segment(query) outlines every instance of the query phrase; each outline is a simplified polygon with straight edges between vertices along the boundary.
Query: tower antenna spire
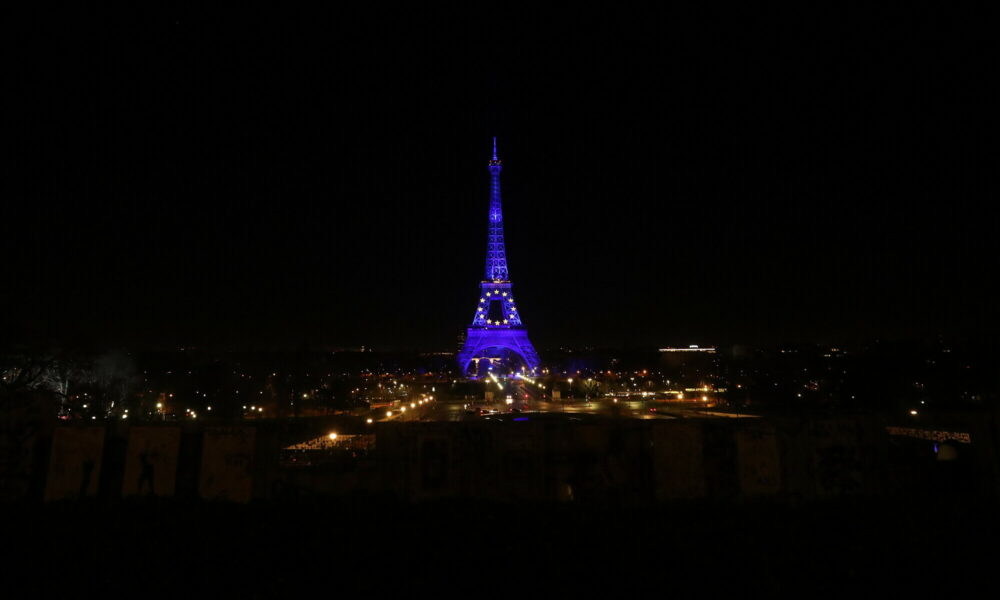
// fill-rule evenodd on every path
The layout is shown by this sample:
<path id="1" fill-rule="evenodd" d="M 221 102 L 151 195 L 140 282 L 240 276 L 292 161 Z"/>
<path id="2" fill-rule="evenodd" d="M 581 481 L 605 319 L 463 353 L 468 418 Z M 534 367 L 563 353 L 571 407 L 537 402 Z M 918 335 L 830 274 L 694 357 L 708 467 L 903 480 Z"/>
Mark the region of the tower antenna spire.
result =
<path id="1" fill-rule="evenodd" d="M 497 155 L 496 135 L 493 138 L 493 159 L 494 161 L 498 160 Z"/>

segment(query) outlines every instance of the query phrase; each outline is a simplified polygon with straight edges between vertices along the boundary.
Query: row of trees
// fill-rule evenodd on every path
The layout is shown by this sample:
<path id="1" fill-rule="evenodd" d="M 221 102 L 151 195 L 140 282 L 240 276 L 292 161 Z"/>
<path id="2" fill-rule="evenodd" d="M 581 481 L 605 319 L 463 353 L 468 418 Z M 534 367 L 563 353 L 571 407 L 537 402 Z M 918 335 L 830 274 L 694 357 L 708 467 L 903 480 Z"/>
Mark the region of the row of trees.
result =
<path id="1" fill-rule="evenodd" d="M 76 411 L 108 418 L 123 409 L 141 380 L 136 371 L 134 362 L 128 354 L 117 351 L 92 356 L 56 351 L 33 352 L 21 351 L 7 351 L 0 358 L 0 401 L 12 408 L 19 398 L 51 406 L 59 417 L 65 417 Z"/>

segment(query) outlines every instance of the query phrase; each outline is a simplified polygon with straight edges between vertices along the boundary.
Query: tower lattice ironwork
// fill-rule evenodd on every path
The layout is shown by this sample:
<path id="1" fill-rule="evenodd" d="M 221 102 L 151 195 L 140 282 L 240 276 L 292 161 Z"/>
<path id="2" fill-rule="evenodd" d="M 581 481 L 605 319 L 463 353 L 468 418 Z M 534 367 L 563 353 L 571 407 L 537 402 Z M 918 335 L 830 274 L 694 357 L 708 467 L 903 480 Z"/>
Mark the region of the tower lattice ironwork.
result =
<path id="1" fill-rule="evenodd" d="M 493 142 L 493 156 L 489 163 L 490 179 L 490 204 L 488 222 L 488 236 L 484 279 L 481 283 L 479 302 L 462 349 L 458 356 L 459 367 L 467 374 L 474 360 L 478 366 L 470 376 L 477 377 L 479 360 L 488 360 L 491 364 L 508 352 L 515 354 L 522 360 L 527 370 L 533 373 L 539 366 L 539 357 L 528 337 L 514 299 L 506 257 L 500 187 L 501 162 L 497 156 L 495 136 Z"/>

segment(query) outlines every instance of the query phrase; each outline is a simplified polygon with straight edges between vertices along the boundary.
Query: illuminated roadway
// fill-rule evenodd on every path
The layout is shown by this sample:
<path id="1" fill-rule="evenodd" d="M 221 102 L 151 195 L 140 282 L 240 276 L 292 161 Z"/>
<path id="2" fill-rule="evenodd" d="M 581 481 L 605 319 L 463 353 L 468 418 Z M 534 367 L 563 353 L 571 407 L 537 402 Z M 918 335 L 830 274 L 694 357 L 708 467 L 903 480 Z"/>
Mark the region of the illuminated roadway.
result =
<path id="1" fill-rule="evenodd" d="M 617 399 L 606 397 L 590 399 L 579 398 L 560 401 L 543 400 L 536 388 L 518 381 L 508 381 L 504 388 L 494 390 L 494 402 L 488 404 L 483 400 L 439 399 L 422 403 L 415 399 L 407 403 L 405 412 L 400 411 L 401 404 L 389 409 L 380 409 L 369 415 L 376 421 L 474 421 L 488 417 L 489 413 L 480 415 L 478 408 L 494 409 L 499 413 L 509 413 L 511 406 L 522 413 L 537 413 L 579 415 L 589 415 L 638 419 L 721 418 L 747 418 L 755 415 L 737 414 L 708 409 L 696 402 L 683 403 L 648 400 Z M 508 394 L 515 400 L 514 404 L 509 406 L 504 402 Z M 387 410 L 392 410 L 392 417 L 386 417 Z"/>

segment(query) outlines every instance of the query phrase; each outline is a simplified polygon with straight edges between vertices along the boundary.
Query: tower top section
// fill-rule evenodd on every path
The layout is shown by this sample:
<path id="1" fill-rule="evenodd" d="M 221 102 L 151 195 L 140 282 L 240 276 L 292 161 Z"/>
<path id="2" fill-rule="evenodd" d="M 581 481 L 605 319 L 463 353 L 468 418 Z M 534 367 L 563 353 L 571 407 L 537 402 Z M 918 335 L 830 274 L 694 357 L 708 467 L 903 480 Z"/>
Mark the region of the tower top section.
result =
<path id="1" fill-rule="evenodd" d="M 497 149 L 496 138 L 494 135 L 493 140 L 493 153 L 492 158 L 489 162 L 489 167 L 499 169 L 503 163 L 498 159 L 497 153 Z"/>
<path id="2" fill-rule="evenodd" d="M 501 161 L 497 158 L 496 147 L 496 140 L 494 136 L 493 159 L 489 162 L 490 180 L 490 197 L 488 239 L 485 274 L 484 281 L 509 281 L 509 276 L 506 258 L 500 186 Z"/>

